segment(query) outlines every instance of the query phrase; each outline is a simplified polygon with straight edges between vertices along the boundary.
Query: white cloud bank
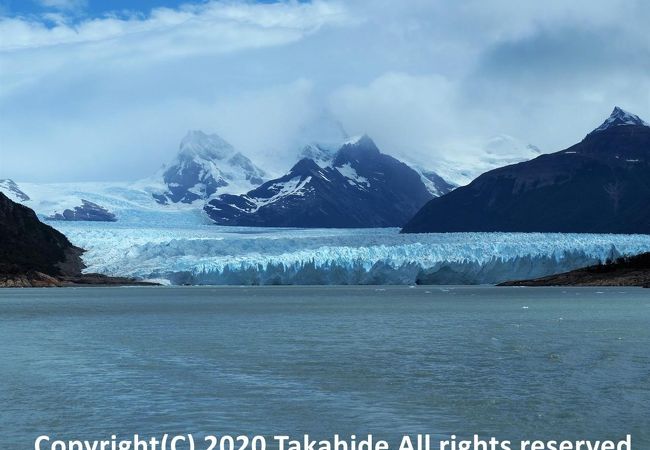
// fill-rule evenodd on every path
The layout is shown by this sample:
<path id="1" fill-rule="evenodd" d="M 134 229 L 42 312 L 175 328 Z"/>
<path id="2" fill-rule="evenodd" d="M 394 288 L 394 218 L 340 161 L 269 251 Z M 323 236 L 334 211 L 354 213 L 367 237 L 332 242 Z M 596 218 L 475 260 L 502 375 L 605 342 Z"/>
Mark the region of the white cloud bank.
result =
<path id="1" fill-rule="evenodd" d="M 147 14 L 120 14 L 74 21 L 62 4 L 60 13 L 43 17 L 0 17 L 0 176 L 24 180 L 133 179 L 146 176 L 172 157 L 185 130 L 198 128 L 218 133 L 274 172 L 289 166 L 297 133 L 325 112 L 338 118 L 350 134 L 369 133 L 385 151 L 435 167 L 437 159 L 455 159 L 471 165 L 472 156 L 491 135 L 510 134 L 551 152 L 570 145 L 599 123 L 616 103 L 650 120 L 650 38 L 645 28 L 650 21 L 650 3 L 640 0 L 516 2 L 503 0 L 450 2 L 434 0 L 390 1 L 386 0 L 318 1 L 303 3 L 292 1 L 268 4 L 232 1 L 189 4 L 176 9 L 158 8 Z"/>

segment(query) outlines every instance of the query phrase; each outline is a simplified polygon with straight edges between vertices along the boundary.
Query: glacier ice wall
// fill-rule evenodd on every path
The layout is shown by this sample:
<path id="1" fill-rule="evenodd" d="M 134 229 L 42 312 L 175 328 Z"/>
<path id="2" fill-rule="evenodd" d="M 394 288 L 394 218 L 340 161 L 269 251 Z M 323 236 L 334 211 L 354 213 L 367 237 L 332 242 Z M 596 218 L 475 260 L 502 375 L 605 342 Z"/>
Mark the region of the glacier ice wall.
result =
<path id="1" fill-rule="evenodd" d="M 396 229 L 334 230 L 260 229 L 197 225 L 189 227 L 162 226 L 151 228 L 104 223 L 59 223 L 54 225 L 68 236 L 74 244 L 89 250 L 84 256 L 89 272 L 167 280 L 172 284 L 230 284 L 235 285 L 280 284 L 489 284 L 514 279 L 537 277 L 574 269 L 616 257 L 650 251 L 650 235 L 632 235 L 485 233 L 413 234 L 400 235 Z"/>

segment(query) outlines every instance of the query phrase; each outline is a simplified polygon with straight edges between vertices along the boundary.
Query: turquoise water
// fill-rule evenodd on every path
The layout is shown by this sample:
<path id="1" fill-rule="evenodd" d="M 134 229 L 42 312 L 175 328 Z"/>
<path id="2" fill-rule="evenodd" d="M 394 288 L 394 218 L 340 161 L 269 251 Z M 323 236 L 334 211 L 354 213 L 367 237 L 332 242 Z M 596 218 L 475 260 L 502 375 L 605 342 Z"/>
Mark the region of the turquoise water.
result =
<path id="1" fill-rule="evenodd" d="M 463 437 L 475 433 L 502 438 L 621 439 L 630 432 L 637 450 L 650 449 L 650 290 L 634 289 L 443 287 L 298 287 L 196 288 L 101 288 L 0 290 L 0 448 L 10 450 L 32 449 L 37 435 L 46 434 L 58 438 L 106 438 L 115 435 L 176 433 L 213 434 L 282 434 L 323 436 L 375 433 L 378 437 L 393 441 L 405 433 L 457 434 Z"/>

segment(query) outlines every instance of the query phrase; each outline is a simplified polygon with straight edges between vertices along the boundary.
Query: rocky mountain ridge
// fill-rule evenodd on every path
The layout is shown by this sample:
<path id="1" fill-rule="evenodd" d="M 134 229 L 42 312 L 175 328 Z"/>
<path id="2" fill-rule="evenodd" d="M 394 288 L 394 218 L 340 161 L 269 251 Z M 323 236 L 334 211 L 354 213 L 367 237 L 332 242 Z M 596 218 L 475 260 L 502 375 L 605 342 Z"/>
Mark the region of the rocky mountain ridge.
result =
<path id="1" fill-rule="evenodd" d="M 212 220 L 221 225 L 276 227 L 342 227 L 394 227 L 402 224 L 432 196 L 416 171 L 398 160 L 381 152 L 367 135 L 347 141 L 327 164 L 310 158 L 302 159 L 286 174 L 242 195 L 221 195 L 207 203 L 204 210 Z"/>
<path id="2" fill-rule="evenodd" d="M 647 207 L 650 202 L 650 126 L 637 117 L 617 107 L 603 124 L 590 133 L 579 143 L 565 150 L 540 156 L 529 161 L 500 168 L 485 173 L 468 185 L 457 189 L 445 196 L 431 200 L 404 226 L 403 233 L 479 231 L 526 232 L 641 233 L 650 233 L 650 211 Z"/>

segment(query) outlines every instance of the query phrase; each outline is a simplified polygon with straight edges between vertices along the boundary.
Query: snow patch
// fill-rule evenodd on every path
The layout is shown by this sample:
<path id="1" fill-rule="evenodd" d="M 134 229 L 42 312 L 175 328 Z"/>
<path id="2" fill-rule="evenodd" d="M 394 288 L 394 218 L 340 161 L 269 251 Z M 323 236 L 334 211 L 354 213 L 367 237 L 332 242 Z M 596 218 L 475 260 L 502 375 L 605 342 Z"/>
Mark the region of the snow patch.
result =
<path id="1" fill-rule="evenodd" d="M 352 185 L 364 185 L 365 187 L 369 187 L 370 183 L 367 178 L 360 176 L 356 171 L 349 162 L 345 164 L 334 168 L 343 176 L 348 179 L 348 183 Z"/>
<path id="2" fill-rule="evenodd" d="M 342 146 L 349 145 L 355 145 L 359 143 L 362 139 L 365 136 L 363 135 L 358 135 L 356 136 L 350 137 L 347 139 L 343 141 Z"/>
<path id="3" fill-rule="evenodd" d="M 277 192 L 272 197 L 268 198 L 264 198 L 260 197 L 254 198 L 246 196 L 247 200 L 254 204 L 254 208 L 250 210 L 246 210 L 246 212 L 253 213 L 265 206 L 278 201 L 289 196 L 296 196 L 300 197 L 304 196 L 307 189 L 306 187 L 313 177 L 309 176 L 301 180 L 301 177 L 295 177 L 283 183 L 275 183 L 269 187 L 269 190 Z"/>
<path id="4" fill-rule="evenodd" d="M 309 144 L 303 148 L 299 155 L 299 159 L 308 158 L 314 161 L 317 165 L 323 169 L 330 166 L 334 157 L 336 150 L 321 144 Z"/>

